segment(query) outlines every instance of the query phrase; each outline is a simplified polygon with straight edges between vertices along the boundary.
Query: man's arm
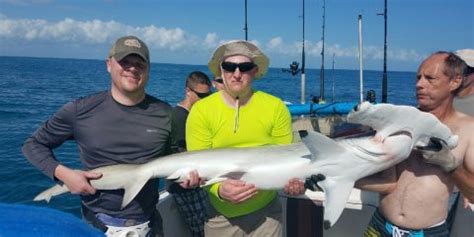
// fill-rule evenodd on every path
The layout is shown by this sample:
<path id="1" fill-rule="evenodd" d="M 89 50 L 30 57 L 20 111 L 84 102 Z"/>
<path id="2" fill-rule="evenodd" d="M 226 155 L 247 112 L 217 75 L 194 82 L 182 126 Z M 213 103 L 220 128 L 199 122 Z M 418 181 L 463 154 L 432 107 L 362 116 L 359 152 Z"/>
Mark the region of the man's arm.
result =
<path id="1" fill-rule="evenodd" d="M 73 139 L 73 127 L 75 111 L 75 104 L 71 102 L 65 105 L 35 131 L 25 142 L 22 147 L 22 151 L 27 160 L 47 176 L 54 180 L 55 178 L 55 170 L 59 163 L 52 150 L 60 146 L 67 140 Z"/>
<path id="2" fill-rule="evenodd" d="M 424 161 L 428 163 L 438 165 L 445 171 L 449 173 L 452 180 L 466 198 L 472 203 L 474 202 L 474 146 L 472 146 L 472 136 L 468 135 L 468 143 L 466 146 L 466 150 L 463 158 L 459 158 L 464 154 L 460 154 L 460 157 L 455 157 L 445 142 L 439 139 L 433 138 L 430 139 L 430 145 L 426 147 L 420 147 L 416 148 L 421 151 Z"/>
<path id="3" fill-rule="evenodd" d="M 458 166 L 451 174 L 451 178 L 464 196 L 470 203 L 474 203 L 474 145 L 472 135 L 471 135 L 466 151 L 463 161 L 462 165 Z"/>
<path id="4" fill-rule="evenodd" d="M 285 106 L 283 102 L 280 102 L 277 107 L 277 113 L 276 111 L 277 117 L 274 126 L 272 130 L 273 144 L 290 144 L 293 138 L 291 123 L 292 123 L 291 118 L 291 116 L 287 107 Z"/>
<path id="5" fill-rule="evenodd" d="M 277 111 L 276 114 L 278 115 L 276 119 L 275 124 L 272 131 L 272 135 L 274 144 L 290 144 L 293 139 L 293 136 L 291 122 L 292 124 L 291 116 L 287 107 L 283 102 L 280 102 L 277 107 Z M 296 196 L 300 195 L 304 193 L 306 189 L 305 182 L 297 178 L 291 178 L 288 182 L 284 187 L 284 192 L 287 194 Z"/>
<path id="6" fill-rule="evenodd" d="M 75 104 L 72 102 L 65 105 L 58 111 L 26 140 L 22 147 L 22 151 L 25 157 L 38 169 L 53 180 L 60 180 L 67 186 L 72 193 L 91 194 L 95 193 L 95 189 L 89 184 L 88 180 L 98 178 L 102 175 L 85 171 L 73 170 L 61 165 L 54 155 L 52 150 L 58 147 L 67 140 L 73 139 L 73 127 L 75 115 Z"/>
<path id="7" fill-rule="evenodd" d="M 205 126 L 209 123 L 205 119 L 205 112 L 201 111 L 197 104 L 191 110 L 188 116 L 186 123 L 186 142 L 187 150 L 190 151 L 208 149 L 212 149 L 212 135 L 209 128 Z"/>

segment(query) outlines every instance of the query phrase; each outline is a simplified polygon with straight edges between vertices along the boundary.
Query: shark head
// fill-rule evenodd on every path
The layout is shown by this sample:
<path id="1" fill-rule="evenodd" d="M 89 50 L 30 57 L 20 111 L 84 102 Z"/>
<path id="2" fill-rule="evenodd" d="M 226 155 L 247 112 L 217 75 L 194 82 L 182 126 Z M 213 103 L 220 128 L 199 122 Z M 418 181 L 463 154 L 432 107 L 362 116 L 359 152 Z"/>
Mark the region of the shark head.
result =
<path id="1" fill-rule="evenodd" d="M 435 137 L 446 142 L 451 149 L 455 148 L 458 142 L 458 137 L 452 133 L 450 129 L 438 120 L 437 117 L 430 113 L 420 111 L 416 108 L 412 106 L 404 106 L 388 104 L 372 104 L 368 102 L 364 102 L 354 107 L 347 117 L 347 122 L 361 124 L 373 128 L 376 132 L 376 138 L 383 142 L 387 137 L 397 135 L 406 135 L 412 138 L 413 142 L 412 146 L 424 146 L 428 145 L 431 137 Z"/>

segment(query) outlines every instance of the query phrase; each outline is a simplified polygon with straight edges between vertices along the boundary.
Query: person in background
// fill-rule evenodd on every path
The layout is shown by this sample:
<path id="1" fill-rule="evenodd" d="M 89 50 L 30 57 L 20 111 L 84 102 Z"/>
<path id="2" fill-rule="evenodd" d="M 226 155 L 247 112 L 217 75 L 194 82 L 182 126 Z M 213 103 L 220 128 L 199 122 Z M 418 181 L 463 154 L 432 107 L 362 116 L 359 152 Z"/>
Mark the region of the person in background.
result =
<path id="1" fill-rule="evenodd" d="M 474 117 L 474 49 L 463 49 L 455 51 L 455 54 L 459 57 L 466 63 L 467 67 L 463 84 L 460 91 L 454 99 L 454 108 L 458 111 Z M 457 206 L 458 201 L 463 199 L 461 195 L 459 195 L 459 191 L 457 187 L 455 187 L 453 193 L 450 197 L 449 202 L 449 211 L 447 220 L 448 228 L 450 231 L 454 223 L 456 214 Z M 464 206 L 467 207 L 468 203 L 468 199 L 464 198 Z"/>
<path id="2" fill-rule="evenodd" d="M 424 147 L 419 147 L 412 151 L 408 159 L 393 167 L 372 176 L 367 177 L 358 181 L 355 186 L 367 190 L 380 192 L 380 204 L 373 216 L 364 236 L 449 236 L 446 220 L 448 213 L 448 200 L 454 186 L 457 186 L 469 201 L 474 201 L 474 145 L 474 138 L 471 133 L 474 129 L 474 118 L 455 110 L 453 106 L 453 100 L 462 85 L 466 66 L 464 62 L 454 54 L 449 52 L 436 52 L 423 61 L 418 70 L 416 87 L 417 103 L 420 110 L 434 114 L 438 119 L 449 127 L 459 138 L 459 142 L 456 148 L 450 151 L 445 142 L 435 138 L 431 139 L 432 146 L 438 148 L 433 151 Z"/>
<path id="3" fill-rule="evenodd" d="M 457 96 L 454 100 L 454 105 L 456 109 L 461 112 L 469 115 L 474 117 L 474 49 L 465 49 L 461 50 L 458 50 L 454 53 L 466 62 L 468 69 L 461 90 Z"/>
<path id="4" fill-rule="evenodd" d="M 218 76 L 214 77 L 214 78 L 212 82 L 212 84 L 216 91 L 220 91 L 224 89 L 223 79 L 219 76 Z"/>
<path id="5" fill-rule="evenodd" d="M 95 227 L 105 232 L 109 236 L 120 234 L 122 230 L 130 231 L 142 236 L 162 236 L 161 220 L 156 208 L 159 197 L 157 179 L 149 180 L 135 198 L 126 207 L 121 208 L 124 190 L 97 190 L 89 184 L 89 180 L 101 178 L 101 174 L 88 171 L 99 167 L 118 164 L 140 164 L 171 153 L 171 115 L 172 109 L 170 105 L 145 93 L 145 86 L 149 78 L 150 66 L 149 50 L 145 43 L 135 36 L 125 36 L 115 40 L 105 64 L 111 78 L 111 89 L 77 99 L 64 105 L 26 140 L 22 148 L 23 153 L 28 160 L 42 172 L 56 182 L 63 182 L 73 194 L 81 194 L 81 203 L 83 218 Z M 75 140 L 84 170 L 78 170 L 70 168 L 56 158 L 52 151 L 68 140 Z"/>
<path id="6" fill-rule="evenodd" d="M 194 104 L 201 99 L 205 98 L 211 94 L 211 83 L 208 76 L 204 73 L 200 71 L 193 71 L 187 76 L 185 84 L 185 96 L 183 100 L 177 104 L 177 105 L 173 110 L 173 118 L 172 122 L 173 132 L 178 148 L 178 152 L 186 151 L 186 138 L 185 134 L 186 122 L 189 112 Z"/>
<path id="7" fill-rule="evenodd" d="M 194 104 L 201 99 L 210 95 L 211 83 L 208 77 L 205 73 L 198 71 L 193 71 L 187 76 L 185 84 L 185 96 L 183 100 L 177 104 L 173 111 L 172 127 L 173 135 L 177 145 L 177 152 L 182 152 L 186 151 L 186 145 L 185 134 L 186 122 L 189 112 Z M 175 182 L 169 185 L 168 191 L 173 194 L 174 199 L 177 204 L 178 210 L 189 228 L 193 237 L 200 237 L 204 236 L 204 224 L 207 219 L 207 215 L 206 212 L 208 204 L 208 193 L 199 187 L 185 189 Z"/>
<path id="8" fill-rule="evenodd" d="M 288 144 L 292 141 L 291 118 L 288 109 L 280 99 L 264 92 L 252 89 L 253 80 L 261 78 L 268 71 L 269 59 L 253 44 L 246 41 L 231 41 L 217 47 L 209 62 L 209 68 L 215 77 L 222 76 L 224 88 L 216 93 L 196 103 L 191 110 L 187 121 L 186 132 L 187 147 L 189 151 L 228 147 L 246 147 L 276 144 Z M 257 190 L 255 185 L 235 179 L 227 179 L 208 188 L 211 204 L 210 217 L 205 226 L 205 236 L 282 236 L 281 207 L 276 191 Z M 292 179 L 285 187 L 285 192 L 295 195 L 302 194 L 305 190 L 303 182 L 297 179 Z M 199 177 L 196 171 L 191 177 L 188 184 L 191 186 L 199 184 Z"/>

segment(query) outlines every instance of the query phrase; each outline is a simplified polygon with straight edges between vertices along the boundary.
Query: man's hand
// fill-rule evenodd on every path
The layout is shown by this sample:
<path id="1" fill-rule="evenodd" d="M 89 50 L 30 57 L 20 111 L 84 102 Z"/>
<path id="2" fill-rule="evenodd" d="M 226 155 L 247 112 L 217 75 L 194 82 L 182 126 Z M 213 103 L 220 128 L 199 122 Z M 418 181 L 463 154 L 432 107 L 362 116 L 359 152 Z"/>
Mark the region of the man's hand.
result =
<path id="1" fill-rule="evenodd" d="M 416 149 L 422 152 L 422 155 L 424 162 L 440 166 L 445 172 L 450 172 L 457 168 L 461 163 L 454 157 L 445 141 L 435 137 L 430 137 L 430 143 L 426 146 L 417 146 Z"/>
<path id="2" fill-rule="evenodd" d="M 75 194 L 86 195 L 90 195 L 95 194 L 96 190 L 89 182 L 89 180 L 94 179 L 98 179 L 102 177 L 102 174 L 88 171 L 77 170 L 73 170 L 66 167 L 60 164 L 55 171 L 55 177 L 62 181 L 68 188 L 71 193 Z"/>
<path id="3" fill-rule="evenodd" d="M 180 183 L 180 186 L 186 189 L 189 189 L 198 187 L 205 182 L 204 181 L 204 180 L 200 178 L 198 173 L 197 170 L 192 170 L 189 174 L 187 179 Z"/>
<path id="4" fill-rule="evenodd" d="M 301 181 L 297 178 L 293 178 L 286 184 L 284 188 L 284 192 L 287 194 L 296 196 L 299 195 L 304 194 L 305 190 L 306 190 L 305 185 L 305 183 Z"/>
<path id="5" fill-rule="evenodd" d="M 322 174 L 319 174 L 315 175 L 311 175 L 311 177 L 305 179 L 304 187 L 310 190 L 315 191 L 323 191 L 321 187 L 318 184 L 319 181 L 321 181 L 325 180 L 326 177 Z"/>
<path id="6" fill-rule="evenodd" d="M 229 179 L 224 181 L 223 181 L 220 186 L 218 192 L 219 196 L 223 199 L 229 201 L 233 203 L 240 203 L 249 199 L 254 196 L 257 192 L 255 185 L 246 183 L 244 181 L 238 180 Z"/>

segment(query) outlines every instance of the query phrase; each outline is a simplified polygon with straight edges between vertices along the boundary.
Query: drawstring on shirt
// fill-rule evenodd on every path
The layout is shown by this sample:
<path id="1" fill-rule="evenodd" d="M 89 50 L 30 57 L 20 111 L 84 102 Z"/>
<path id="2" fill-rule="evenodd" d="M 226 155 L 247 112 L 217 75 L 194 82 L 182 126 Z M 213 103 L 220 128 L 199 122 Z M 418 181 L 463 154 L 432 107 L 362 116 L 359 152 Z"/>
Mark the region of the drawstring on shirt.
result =
<path id="1" fill-rule="evenodd" d="M 234 99 L 236 99 L 234 109 L 235 114 L 234 119 L 234 133 L 236 133 L 239 125 L 239 111 L 240 107 L 239 102 L 239 98 L 238 96 Z"/>
<path id="2" fill-rule="evenodd" d="M 406 235 L 404 234 L 409 234 L 411 237 L 410 232 L 411 231 L 407 231 L 399 228 L 400 227 L 394 226 L 393 227 L 392 232 L 392 236 L 397 237 L 402 237 Z"/>

